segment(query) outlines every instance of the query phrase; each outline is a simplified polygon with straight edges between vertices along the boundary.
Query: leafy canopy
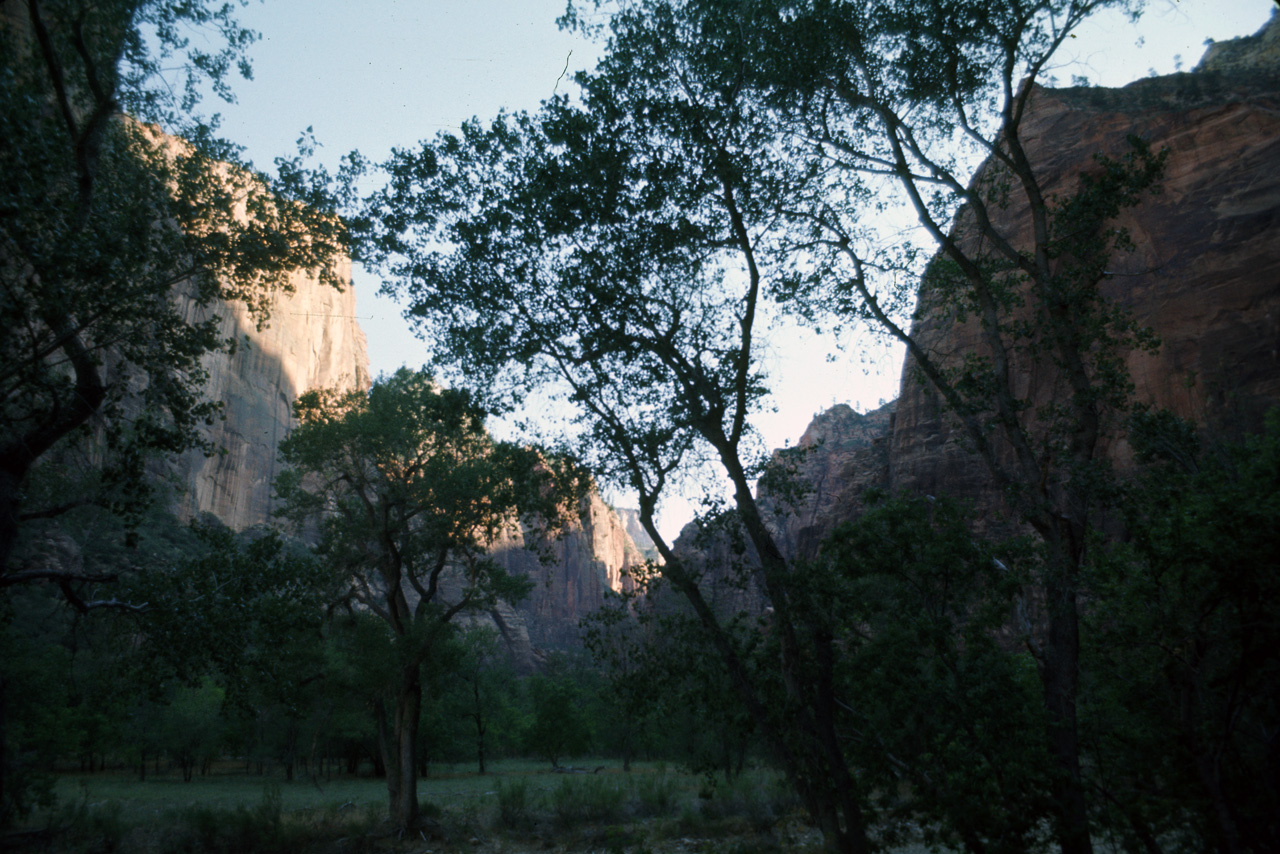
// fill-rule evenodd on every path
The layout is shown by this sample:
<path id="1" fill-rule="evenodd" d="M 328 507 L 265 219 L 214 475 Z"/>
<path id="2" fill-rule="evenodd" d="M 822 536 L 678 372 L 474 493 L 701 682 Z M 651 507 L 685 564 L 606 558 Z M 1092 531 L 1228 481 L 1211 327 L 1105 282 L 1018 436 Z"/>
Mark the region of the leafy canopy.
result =
<path id="1" fill-rule="evenodd" d="M 346 228 L 334 214 L 329 175 L 306 172 L 300 159 L 283 161 L 274 180 L 236 162 L 237 148 L 216 138 L 215 123 L 193 111 L 205 83 L 229 99 L 228 79 L 235 67 L 247 75 L 245 51 L 255 37 L 236 23 L 233 4 L 168 0 L 27 0 L 5 4 L 0 26 L 0 224 L 0 436 L 0 574 L 4 571 L 18 526 L 26 518 L 57 515 L 70 505 L 91 500 L 131 509 L 146 490 L 144 465 L 148 455 L 201 447 L 197 429 L 217 415 L 218 405 L 200 396 L 208 372 L 201 357 L 236 344 L 213 311 L 225 301 L 242 301 L 258 324 L 267 321 L 274 294 L 291 291 L 300 271 L 336 287 L 344 284 L 339 261 L 347 246 Z M 36 461 L 63 452 L 78 441 L 96 447 L 102 491 L 31 507 L 28 477 Z"/>

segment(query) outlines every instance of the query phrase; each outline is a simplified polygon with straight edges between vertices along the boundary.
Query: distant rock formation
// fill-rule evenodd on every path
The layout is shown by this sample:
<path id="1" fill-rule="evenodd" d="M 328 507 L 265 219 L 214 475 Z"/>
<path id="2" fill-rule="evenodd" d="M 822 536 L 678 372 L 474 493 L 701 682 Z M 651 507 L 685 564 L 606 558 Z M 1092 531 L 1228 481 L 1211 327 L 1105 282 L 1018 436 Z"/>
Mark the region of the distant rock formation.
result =
<path id="1" fill-rule="evenodd" d="M 295 293 L 274 299 L 269 325 L 259 331 L 242 306 L 223 305 L 214 310 L 223 322 L 222 333 L 243 341 L 231 354 L 219 353 L 205 359 L 210 376 L 205 394 L 223 404 L 225 418 L 205 429 L 203 437 L 222 450 L 210 458 L 195 450 L 164 466 L 163 476 L 172 483 L 173 507 L 184 518 L 208 512 L 236 530 L 272 522 L 273 482 L 279 471 L 278 445 L 292 427 L 292 401 L 309 388 L 368 388 L 370 375 L 365 337 L 359 325 L 353 288 L 338 291 L 301 275 L 294 280 Z M 603 602 L 606 592 L 626 589 L 625 571 L 646 559 L 615 512 L 593 494 L 580 521 L 563 538 L 548 545 L 552 561 L 544 563 L 536 551 L 524 548 L 523 536 L 514 532 L 494 549 L 493 557 L 511 573 L 527 575 L 536 582 L 528 599 L 514 607 L 502 604 L 477 620 L 496 627 L 521 668 L 533 669 L 546 650 L 578 646 L 578 620 Z M 193 322 L 206 318 L 198 309 L 188 308 Z"/>
<path id="2" fill-rule="evenodd" d="M 516 532 L 495 547 L 491 555 L 510 573 L 527 576 L 535 582 L 528 598 L 506 614 L 491 615 L 519 663 L 532 667 L 549 650 L 579 647 L 578 623 L 580 619 L 601 606 L 608 592 L 616 593 L 633 589 L 627 570 L 643 564 L 645 557 L 632 539 L 619 515 L 594 493 L 584 503 L 582 516 L 563 537 L 545 544 L 545 551 L 526 543 L 523 536 Z"/>
<path id="3" fill-rule="evenodd" d="M 241 342 L 232 353 L 211 354 L 204 363 L 211 374 L 205 395 L 224 404 L 224 418 L 204 430 L 203 437 L 222 450 L 210 458 L 195 450 L 163 466 L 162 476 L 172 484 L 173 509 L 186 519 L 207 512 L 235 530 L 272 522 L 273 482 L 279 471 L 278 445 L 292 427 L 292 401 L 309 388 L 367 389 L 371 380 L 365 337 L 358 322 L 355 293 L 350 286 L 340 291 L 301 275 L 294 279 L 294 293 L 274 298 L 269 325 L 259 331 L 242 306 L 224 305 L 206 311 L 188 306 L 191 321 L 201 321 L 214 311 L 222 321 L 222 335 L 235 337 Z M 503 603 L 475 620 L 497 628 L 520 667 L 532 670 L 547 650 L 578 646 L 578 620 L 602 603 L 606 592 L 626 589 L 626 570 L 646 560 L 617 514 L 593 494 L 580 521 L 563 538 L 548 545 L 551 561 L 544 563 L 537 551 L 524 548 L 523 536 L 514 532 L 494 549 L 493 557 L 511 573 L 527 575 L 536 582 L 528 599 L 514 607 Z"/>
<path id="4" fill-rule="evenodd" d="M 641 523 L 638 510 L 631 508 L 613 508 L 623 525 L 625 530 L 641 553 L 647 559 L 657 559 L 657 549 L 653 541 Z"/>
<path id="5" fill-rule="evenodd" d="M 854 515 L 858 496 L 871 487 L 888 487 L 888 436 L 894 423 L 896 406 L 895 401 L 861 415 L 843 403 L 815 416 L 795 448 L 775 453 L 774 460 L 785 474 L 776 487 L 767 481 L 761 484 L 759 491 L 766 518 L 771 518 L 779 547 L 788 555 L 807 559 L 815 556 L 822 540 L 831 529 Z M 796 493 L 784 495 L 776 493 L 798 489 Z"/>
<path id="6" fill-rule="evenodd" d="M 1256 34 L 1211 44 L 1194 70 L 1198 73 L 1223 73 L 1252 74 L 1261 68 L 1273 70 L 1280 67 L 1280 28 L 1276 22 L 1280 11 L 1273 10 L 1271 21 Z"/>

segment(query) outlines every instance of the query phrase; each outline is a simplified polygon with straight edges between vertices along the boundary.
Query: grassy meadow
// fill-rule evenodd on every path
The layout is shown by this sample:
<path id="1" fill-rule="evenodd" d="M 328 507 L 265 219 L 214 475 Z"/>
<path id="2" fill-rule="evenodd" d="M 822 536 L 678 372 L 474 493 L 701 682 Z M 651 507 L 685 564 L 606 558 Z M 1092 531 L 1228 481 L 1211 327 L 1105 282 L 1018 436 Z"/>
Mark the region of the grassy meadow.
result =
<path id="1" fill-rule="evenodd" d="M 56 806 L 36 812 L 7 843 L 13 850 L 155 854 L 171 852 L 295 852 L 448 851 L 518 852 L 539 850 L 632 852 L 817 850 L 820 842 L 784 781 L 771 770 L 747 770 L 729 784 L 655 763 L 638 763 L 625 773 L 615 761 L 583 762 L 573 772 L 552 772 L 545 763 L 512 760 L 494 763 L 487 775 L 476 774 L 473 766 L 439 767 L 417 787 L 427 821 L 415 838 L 398 836 L 386 820 L 387 795 L 383 779 L 338 775 L 328 781 L 244 774 L 244 765 L 224 765 L 185 784 L 178 773 L 149 775 L 145 782 L 124 771 L 60 775 L 55 782 Z"/>

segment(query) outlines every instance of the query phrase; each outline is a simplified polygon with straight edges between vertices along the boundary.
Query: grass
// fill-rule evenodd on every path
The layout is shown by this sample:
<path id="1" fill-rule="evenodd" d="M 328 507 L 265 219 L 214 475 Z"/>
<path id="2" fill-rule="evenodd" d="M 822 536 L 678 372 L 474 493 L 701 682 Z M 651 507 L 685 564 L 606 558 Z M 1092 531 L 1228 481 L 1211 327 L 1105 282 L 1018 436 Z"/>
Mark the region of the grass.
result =
<path id="1" fill-rule="evenodd" d="M 688 850 L 689 839 L 701 839 L 698 851 L 763 850 L 785 838 L 787 850 L 804 850 L 815 836 L 802 820 L 794 799 L 772 771 L 752 770 L 733 783 L 707 787 L 705 778 L 668 769 L 665 765 L 637 763 L 629 774 L 611 763 L 591 762 L 592 773 L 555 773 L 539 762 L 511 761 L 492 764 L 490 774 L 478 776 L 470 766 L 437 769 L 418 785 L 424 814 L 439 821 L 446 837 L 431 850 L 516 852 L 554 846 L 562 850 L 649 852 Z M 371 778 L 336 777 L 329 782 L 246 776 L 241 765 L 183 783 L 179 776 L 149 775 L 145 783 L 128 774 L 67 774 L 57 780 L 58 807 L 36 814 L 26 828 L 39 832 L 29 839 L 39 850 L 149 854 L 249 851 L 275 852 L 386 851 L 400 843 L 386 819 L 386 782 Z"/>

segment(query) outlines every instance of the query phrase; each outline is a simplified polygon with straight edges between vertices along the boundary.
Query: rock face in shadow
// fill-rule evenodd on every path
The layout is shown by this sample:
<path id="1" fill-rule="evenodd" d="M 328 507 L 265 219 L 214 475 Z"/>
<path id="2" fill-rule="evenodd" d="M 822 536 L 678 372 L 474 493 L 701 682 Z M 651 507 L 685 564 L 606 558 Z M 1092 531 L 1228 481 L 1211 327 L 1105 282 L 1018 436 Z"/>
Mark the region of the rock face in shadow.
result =
<path id="1" fill-rule="evenodd" d="M 824 538 L 835 526 L 858 516 L 860 497 L 867 489 L 888 487 L 888 440 L 894 417 L 894 402 L 862 415 L 843 403 L 815 416 L 795 447 L 774 452 L 771 472 L 757 484 L 757 497 L 762 514 L 784 556 L 802 560 L 814 558 Z M 703 596 L 713 610 L 726 615 L 742 612 L 764 615 L 768 603 L 757 572 L 760 560 L 752 543 L 731 519 L 726 525 L 723 521 L 700 528 L 696 521 L 686 525 L 673 545 L 685 568 L 699 577 Z"/>
<path id="2" fill-rule="evenodd" d="M 1029 153 L 1049 192 L 1064 195 L 1074 191 L 1078 174 L 1094 167 L 1095 152 L 1119 159 L 1129 150 L 1127 136 L 1136 135 L 1169 154 L 1161 191 L 1122 213 L 1116 225 L 1128 230 L 1137 249 L 1115 257 L 1103 293 L 1129 310 L 1138 324 L 1152 328 L 1162 341 L 1157 353 L 1133 351 L 1124 357 L 1137 402 L 1165 408 L 1215 429 L 1255 429 L 1265 408 L 1280 402 L 1280 150 L 1280 24 L 1276 17 L 1259 35 L 1215 46 L 1197 72 L 1139 81 L 1121 89 L 1037 89 L 1024 129 Z M 961 432 L 944 412 L 937 393 L 916 381 L 912 360 L 907 359 L 890 447 L 888 480 L 894 487 L 967 496 L 988 510 L 997 503 L 982 462 L 966 450 Z M 955 323 L 937 309 L 927 286 L 920 293 L 920 319 L 913 330 L 924 348 L 956 361 L 979 348 L 977 323 Z M 1024 362 L 1015 363 L 1016 382 L 1040 404 L 1063 392 L 1051 369 Z M 1123 435 L 1102 450 L 1121 469 L 1133 461 Z M 1027 222 L 1025 203 L 1017 202 L 999 214 L 1006 228 Z M 964 235 L 963 214 L 956 228 Z"/>
<path id="3" fill-rule="evenodd" d="M 302 274 L 294 274 L 292 294 L 279 294 L 272 300 L 270 323 L 259 331 L 242 304 L 226 304 L 203 310 L 187 302 L 186 314 L 191 321 L 200 322 L 215 314 L 221 322 L 220 334 L 238 340 L 234 352 L 209 355 L 204 361 L 209 374 L 205 396 L 222 403 L 224 418 L 202 429 L 202 437 L 221 450 L 211 457 L 194 450 L 164 467 L 163 476 L 173 484 L 174 510 L 185 519 L 208 512 L 235 530 L 270 522 L 273 482 L 279 470 L 277 447 L 292 425 L 292 404 L 299 394 L 311 388 L 367 388 L 371 382 L 366 340 L 358 322 L 354 289 L 349 285 L 340 291 Z M 344 279 L 350 283 L 350 264 L 346 263 Z"/>
<path id="4" fill-rule="evenodd" d="M 224 333 L 241 341 L 232 353 L 209 356 L 205 363 L 210 375 L 205 394 L 223 404 L 225 418 L 204 429 L 203 437 L 222 450 L 212 457 L 193 451 L 166 465 L 162 475 L 172 483 L 175 512 L 186 518 L 208 512 L 236 530 L 271 522 L 274 480 L 279 471 L 278 446 L 293 424 L 292 403 L 301 392 L 311 388 L 368 388 L 370 375 L 365 336 L 358 323 L 355 294 L 350 286 L 340 292 L 301 275 L 294 279 L 294 293 L 274 298 L 269 325 L 259 331 L 242 306 L 224 305 L 215 309 Z M 606 592 L 626 588 L 625 570 L 645 560 L 617 514 L 593 494 L 581 519 L 565 537 L 546 545 L 545 553 L 524 548 L 523 534 L 514 532 L 494 549 L 493 557 L 511 573 L 530 576 L 535 583 L 529 598 L 515 607 L 503 603 L 475 619 L 498 629 L 520 667 L 534 669 L 545 650 L 577 646 L 578 620 L 601 603 Z M 209 315 L 189 306 L 189 319 L 199 322 Z"/>
<path id="5" fill-rule="evenodd" d="M 1117 159 L 1127 153 L 1130 133 L 1169 153 L 1162 190 L 1121 215 L 1118 226 L 1128 229 L 1137 251 L 1116 257 L 1104 292 L 1130 310 L 1138 323 L 1154 330 L 1162 342 L 1158 352 L 1133 351 L 1124 358 L 1137 402 L 1167 408 L 1214 431 L 1256 431 L 1267 408 L 1280 404 L 1280 81 L 1280 14 L 1276 14 L 1258 35 L 1212 46 L 1196 72 L 1143 80 L 1119 89 L 1036 89 L 1024 128 L 1029 152 L 1050 193 L 1068 194 L 1099 152 Z M 796 450 L 779 452 L 779 461 L 790 461 L 804 490 L 798 497 L 764 482 L 759 490 L 784 552 L 808 558 L 836 524 L 861 513 L 860 495 L 869 487 L 959 496 L 974 503 L 981 514 L 999 511 L 1001 500 L 982 461 L 968 449 L 963 432 L 947 414 L 938 394 L 920 382 L 908 356 L 897 402 L 862 416 L 841 405 L 816 416 Z M 979 349 L 977 323 L 958 323 L 939 309 L 925 284 L 914 332 L 924 349 L 955 361 Z M 1052 400 L 1059 387 L 1051 371 L 1021 363 L 1014 372 L 1018 389 L 1042 403 Z M 684 554 L 705 564 L 731 560 L 722 543 L 696 544 L 691 529 L 678 543 Z M 1120 431 L 1101 451 L 1121 470 L 1132 463 L 1132 452 Z M 1000 213 L 1000 228 L 1016 228 L 1027 221 L 1025 204 L 1014 203 Z M 966 218 L 960 215 L 956 229 L 963 241 Z"/>
<path id="6" fill-rule="evenodd" d="M 888 488 L 888 437 L 895 419 L 896 401 L 864 414 L 857 413 L 849 406 L 841 404 L 815 416 L 795 448 L 775 453 L 775 464 L 781 464 L 782 478 L 778 483 L 763 482 L 758 489 L 766 515 L 771 517 L 779 546 L 788 557 L 809 559 L 815 556 L 823 538 L 832 528 L 856 515 L 857 497 L 870 488 Z"/>

